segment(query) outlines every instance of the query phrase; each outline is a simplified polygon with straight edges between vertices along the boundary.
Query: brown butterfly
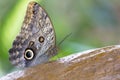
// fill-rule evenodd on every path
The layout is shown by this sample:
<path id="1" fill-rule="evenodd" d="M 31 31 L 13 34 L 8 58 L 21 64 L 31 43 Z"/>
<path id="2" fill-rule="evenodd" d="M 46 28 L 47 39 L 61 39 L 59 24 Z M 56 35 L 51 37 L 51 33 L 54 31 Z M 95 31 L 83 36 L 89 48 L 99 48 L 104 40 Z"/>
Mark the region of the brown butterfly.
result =
<path id="1" fill-rule="evenodd" d="M 18 67 L 24 68 L 25 67 L 33 66 L 39 64 L 47 62 L 50 58 L 56 54 L 57 54 L 56 42 L 55 33 L 53 26 L 49 17 L 45 10 L 37 3 L 35 2 L 30 2 L 28 5 L 25 18 L 21 28 L 21 30 L 19 34 L 14 41 L 13 44 L 12 48 L 9 51 L 9 58 L 12 64 Z"/>

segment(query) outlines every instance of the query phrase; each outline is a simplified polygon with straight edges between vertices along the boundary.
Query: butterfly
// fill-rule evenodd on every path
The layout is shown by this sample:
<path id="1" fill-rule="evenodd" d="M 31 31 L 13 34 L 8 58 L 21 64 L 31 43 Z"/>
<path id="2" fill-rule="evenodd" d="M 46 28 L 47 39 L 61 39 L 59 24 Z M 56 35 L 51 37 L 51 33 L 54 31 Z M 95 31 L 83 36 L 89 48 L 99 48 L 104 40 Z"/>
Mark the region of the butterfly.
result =
<path id="1" fill-rule="evenodd" d="M 25 17 L 22 25 L 21 30 L 19 34 L 13 42 L 12 48 L 9 51 L 9 59 L 12 64 L 18 67 L 22 68 L 34 66 L 38 64 L 44 63 L 49 61 L 49 59 L 53 56 L 57 54 L 56 40 L 55 31 L 51 22 L 50 18 L 44 9 L 36 2 L 30 2 L 28 5 Z"/>

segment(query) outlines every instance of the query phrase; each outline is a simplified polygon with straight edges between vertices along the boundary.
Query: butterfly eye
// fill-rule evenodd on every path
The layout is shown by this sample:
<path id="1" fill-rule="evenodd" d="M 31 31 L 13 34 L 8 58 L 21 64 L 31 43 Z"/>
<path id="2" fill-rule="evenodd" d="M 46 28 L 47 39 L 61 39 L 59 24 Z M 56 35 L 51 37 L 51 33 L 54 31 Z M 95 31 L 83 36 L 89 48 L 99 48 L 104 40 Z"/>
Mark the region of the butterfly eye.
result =
<path id="1" fill-rule="evenodd" d="M 40 35 L 39 40 L 40 43 L 44 42 L 44 38 L 45 37 L 41 36 Z"/>
<path id="2" fill-rule="evenodd" d="M 34 55 L 33 51 L 29 49 L 27 51 L 26 49 L 24 56 L 26 60 L 30 60 L 33 59 Z"/>

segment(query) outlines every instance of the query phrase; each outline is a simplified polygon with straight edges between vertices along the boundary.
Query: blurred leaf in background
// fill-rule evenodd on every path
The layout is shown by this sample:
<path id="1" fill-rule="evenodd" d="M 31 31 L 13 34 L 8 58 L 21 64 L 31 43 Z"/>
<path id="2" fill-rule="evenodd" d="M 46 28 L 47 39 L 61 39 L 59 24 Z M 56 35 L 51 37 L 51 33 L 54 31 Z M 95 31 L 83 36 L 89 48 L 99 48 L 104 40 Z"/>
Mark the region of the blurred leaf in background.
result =
<path id="1" fill-rule="evenodd" d="M 33 1 L 37 1 L 48 13 L 50 17 L 55 28 L 56 35 L 57 39 L 57 44 L 67 35 L 72 32 L 72 35 L 65 40 L 59 47 L 59 53 L 57 56 L 61 57 L 74 53 L 86 50 L 88 49 L 101 47 L 111 45 L 119 44 L 120 40 L 119 34 L 120 34 L 120 8 L 120 1 L 118 0 L 88 0 L 90 1 L 86 0 L 35 0 Z M 8 57 L 9 56 L 8 53 L 9 48 L 12 46 L 12 43 L 18 33 L 19 33 L 22 23 L 23 22 L 26 10 L 28 3 L 32 0 L 0 0 L 0 76 L 9 72 L 12 71 L 13 67 L 10 63 Z"/>

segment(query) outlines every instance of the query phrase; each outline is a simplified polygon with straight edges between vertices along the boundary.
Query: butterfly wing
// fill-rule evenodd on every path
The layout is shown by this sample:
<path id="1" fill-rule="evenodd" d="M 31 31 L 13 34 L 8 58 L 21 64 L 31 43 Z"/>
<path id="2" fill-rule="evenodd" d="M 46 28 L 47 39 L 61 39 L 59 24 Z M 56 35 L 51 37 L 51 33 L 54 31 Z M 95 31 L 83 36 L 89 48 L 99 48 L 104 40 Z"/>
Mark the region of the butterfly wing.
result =
<path id="1" fill-rule="evenodd" d="M 56 48 L 55 32 L 53 26 L 47 13 L 46 12 L 38 3 L 34 2 L 30 2 L 28 5 L 26 14 L 21 30 L 20 34 L 17 36 L 13 43 L 13 45 L 11 49 L 9 51 L 10 56 L 9 58 L 12 64 L 18 67 L 24 67 L 22 68 L 32 66 L 42 63 L 47 62 L 49 59 L 51 57 L 57 53 Z"/>

